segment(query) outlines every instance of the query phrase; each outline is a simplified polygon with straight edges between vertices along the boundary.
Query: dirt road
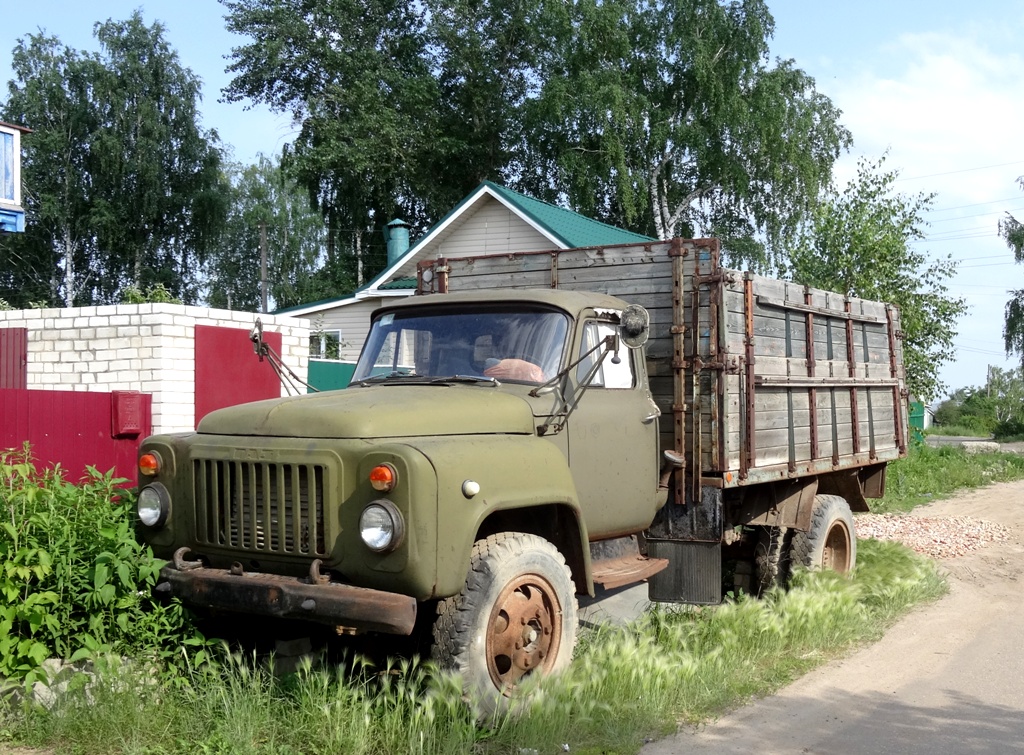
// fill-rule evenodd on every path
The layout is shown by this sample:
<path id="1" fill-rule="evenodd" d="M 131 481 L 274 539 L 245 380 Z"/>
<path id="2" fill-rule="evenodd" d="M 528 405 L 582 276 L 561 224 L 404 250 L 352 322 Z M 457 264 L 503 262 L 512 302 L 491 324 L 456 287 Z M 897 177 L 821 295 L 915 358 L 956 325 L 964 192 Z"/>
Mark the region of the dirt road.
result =
<path id="1" fill-rule="evenodd" d="M 771 697 L 756 701 L 696 730 L 691 729 L 643 748 L 642 755 L 668 755 L 700 753 L 797 753 L 813 755 L 850 755 L 877 753 L 948 755 L 967 753 L 1024 753 L 1024 516 L 1024 481 L 1000 484 L 917 509 L 912 515 L 934 517 L 964 515 L 1000 523 L 1010 529 L 1010 539 L 963 556 L 942 561 L 951 588 L 948 596 L 905 617 L 876 644 L 820 668 Z"/>

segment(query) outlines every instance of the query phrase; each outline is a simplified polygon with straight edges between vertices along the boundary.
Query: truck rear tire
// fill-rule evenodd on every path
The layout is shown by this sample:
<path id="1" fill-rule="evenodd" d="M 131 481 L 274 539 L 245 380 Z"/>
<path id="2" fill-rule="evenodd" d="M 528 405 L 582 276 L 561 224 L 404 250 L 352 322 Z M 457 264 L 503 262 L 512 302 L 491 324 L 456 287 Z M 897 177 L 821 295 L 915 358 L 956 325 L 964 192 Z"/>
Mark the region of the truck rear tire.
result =
<path id="1" fill-rule="evenodd" d="M 535 535 L 505 531 L 477 541 L 473 547 L 469 572 L 462 593 L 439 602 L 433 632 L 432 658 L 441 668 L 458 672 L 479 717 L 486 717 L 507 709 L 512 695 L 523 678 L 533 673 L 550 674 L 569 665 L 576 639 L 578 607 L 571 575 L 563 557 L 551 543 Z"/>
<path id="2" fill-rule="evenodd" d="M 795 532 L 792 544 L 792 562 L 814 570 L 828 569 L 844 574 L 855 568 L 857 545 L 854 524 L 851 510 L 846 500 L 839 496 L 831 495 L 817 495 L 815 499 L 810 528 L 807 532 Z"/>

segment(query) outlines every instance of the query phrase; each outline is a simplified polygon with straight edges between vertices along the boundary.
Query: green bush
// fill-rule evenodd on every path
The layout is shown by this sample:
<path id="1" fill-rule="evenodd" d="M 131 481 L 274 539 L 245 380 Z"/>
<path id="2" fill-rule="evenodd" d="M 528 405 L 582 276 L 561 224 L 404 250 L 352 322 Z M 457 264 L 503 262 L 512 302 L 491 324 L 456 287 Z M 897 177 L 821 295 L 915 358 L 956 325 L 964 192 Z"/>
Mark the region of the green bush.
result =
<path id="1" fill-rule="evenodd" d="M 181 644 L 197 646 L 205 642 L 191 627 L 189 618 L 179 603 L 161 604 L 150 597 L 162 563 L 134 538 L 134 495 L 119 486 L 125 481 L 89 468 L 86 480 L 77 485 L 64 481 L 60 468 L 40 471 L 33 465 L 27 443 L 25 449 L 0 452 L 0 677 L 31 682 L 41 675 L 39 667 L 49 657 L 71 660 L 106 653 L 140 656 L 165 665 L 178 662 Z"/>

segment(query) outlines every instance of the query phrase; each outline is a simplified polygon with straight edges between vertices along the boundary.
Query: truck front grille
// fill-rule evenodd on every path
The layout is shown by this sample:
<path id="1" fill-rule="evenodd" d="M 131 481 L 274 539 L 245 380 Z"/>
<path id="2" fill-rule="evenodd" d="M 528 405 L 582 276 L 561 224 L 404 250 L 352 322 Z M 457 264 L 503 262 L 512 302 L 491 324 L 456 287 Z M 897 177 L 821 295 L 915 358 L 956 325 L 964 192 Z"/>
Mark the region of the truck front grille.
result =
<path id="1" fill-rule="evenodd" d="M 324 467 L 317 465 L 301 465 L 197 459 L 194 464 L 197 539 L 200 543 L 275 554 L 326 555 L 324 524 Z"/>

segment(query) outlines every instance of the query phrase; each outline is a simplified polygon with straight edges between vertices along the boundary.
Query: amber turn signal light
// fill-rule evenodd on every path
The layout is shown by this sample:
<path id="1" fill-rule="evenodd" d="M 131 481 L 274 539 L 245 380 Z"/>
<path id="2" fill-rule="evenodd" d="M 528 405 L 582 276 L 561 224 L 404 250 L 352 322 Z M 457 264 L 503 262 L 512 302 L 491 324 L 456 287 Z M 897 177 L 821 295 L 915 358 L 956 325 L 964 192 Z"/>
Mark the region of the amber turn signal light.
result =
<path id="1" fill-rule="evenodd" d="M 138 464 L 141 474 L 152 477 L 158 474 L 161 465 L 159 455 L 149 452 L 139 456 Z"/>
<path id="2" fill-rule="evenodd" d="M 393 466 L 389 464 L 381 464 L 372 469 L 369 476 L 370 482 L 374 489 L 381 492 L 389 492 L 394 489 L 397 481 L 397 473 Z"/>

